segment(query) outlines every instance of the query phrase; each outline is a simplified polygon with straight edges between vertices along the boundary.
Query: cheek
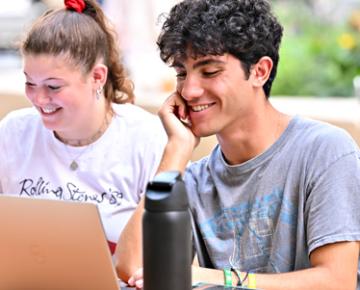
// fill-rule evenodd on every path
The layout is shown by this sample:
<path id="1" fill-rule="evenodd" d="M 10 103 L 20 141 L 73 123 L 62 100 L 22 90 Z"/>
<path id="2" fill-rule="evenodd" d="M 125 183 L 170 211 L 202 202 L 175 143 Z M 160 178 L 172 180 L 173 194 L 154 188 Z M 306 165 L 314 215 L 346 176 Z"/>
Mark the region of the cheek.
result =
<path id="1" fill-rule="evenodd" d="M 183 87 L 183 82 L 178 80 L 176 83 L 176 90 L 177 92 L 181 92 Z"/>
<path id="2" fill-rule="evenodd" d="M 88 112 L 92 110 L 92 107 L 98 103 L 96 97 L 94 96 L 90 93 L 82 91 L 72 90 L 64 90 L 56 96 L 56 102 L 63 107 L 66 107 L 67 110 L 77 114 L 78 113 L 80 114 Z"/>
<path id="3" fill-rule="evenodd" d="M 25 94 L 28 99 L 29 99 L 32 103 L 35 97 L 35 89 L 31 87 L 26 86 L 25 89 Z"/>
<path id="4" fill-rule="evenodd" d="M 71 109 L 71 110 L 75 109 L 75 110 L 80 106 L 79 98 L 78 100 L 77 95 L 72 94 L 65 91 L 52 95 L 52 100 L 62 107 L 66 107 L 67 109 Z"/>

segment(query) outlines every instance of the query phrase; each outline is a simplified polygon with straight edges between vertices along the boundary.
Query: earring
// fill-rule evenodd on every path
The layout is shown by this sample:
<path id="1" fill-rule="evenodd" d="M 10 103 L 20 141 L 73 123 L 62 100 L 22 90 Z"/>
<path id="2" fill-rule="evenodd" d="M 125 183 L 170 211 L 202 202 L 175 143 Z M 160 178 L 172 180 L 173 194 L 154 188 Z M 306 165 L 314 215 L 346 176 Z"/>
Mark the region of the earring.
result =
<path id="1" fill-rule="evenodd" d="M 100 87 L 96 90 L 96 99 L 99 100 L 102 94 L 103 89 L 104 88 Z"/>

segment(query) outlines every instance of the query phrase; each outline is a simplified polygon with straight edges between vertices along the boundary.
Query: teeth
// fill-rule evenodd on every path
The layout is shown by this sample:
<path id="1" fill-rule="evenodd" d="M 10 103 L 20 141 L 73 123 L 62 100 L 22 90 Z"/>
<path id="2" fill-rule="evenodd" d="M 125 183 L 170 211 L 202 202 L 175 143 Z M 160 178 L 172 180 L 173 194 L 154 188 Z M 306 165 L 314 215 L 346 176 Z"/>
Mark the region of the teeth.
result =
<path id="1" fill-rule="evenodd" d="M 51 107 L 47 108 L 42 108 L 42 111 L 45 113 L 49 114 L 54 112 L 58 109 L 54 108 L 49 108 Z"/>
<path id="2" fill-rule="evenodd" d="M 196 106 L 193 106 L 192 109 L 193 111 L 198 112 L 202 111 L 210 107 L 210 105 L 200 105 Z"/>

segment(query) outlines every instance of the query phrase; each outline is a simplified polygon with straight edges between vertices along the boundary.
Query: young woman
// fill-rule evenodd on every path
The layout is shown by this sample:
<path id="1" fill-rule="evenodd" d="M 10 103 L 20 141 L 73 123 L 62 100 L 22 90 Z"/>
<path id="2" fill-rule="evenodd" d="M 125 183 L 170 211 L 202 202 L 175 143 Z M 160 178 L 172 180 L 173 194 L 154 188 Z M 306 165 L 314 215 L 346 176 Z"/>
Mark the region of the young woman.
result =
<path id="1" fill-rule="evenodd" d="M 154 175 L 158 166 L 167 137 L 160 122 L 157 117 L 132 104 L 134 97 L 131 83 L 126 77 L 117 48 L 115 36 L 98 4 L 92 0 L 65 0 L 65 7 L 45 14 L 34 23 L 21 46 L 24 63 L 24 72 L 26 79 L 26 95 L 34 107 L 12 112 L 0 122 L 0 193 L 26 197 L 45 198 L 83 202 L 90 202 L 98 204 L 108 241 L 113 251 L 121 231 L 135 208 L 146 188 L 147 183 Z"/>

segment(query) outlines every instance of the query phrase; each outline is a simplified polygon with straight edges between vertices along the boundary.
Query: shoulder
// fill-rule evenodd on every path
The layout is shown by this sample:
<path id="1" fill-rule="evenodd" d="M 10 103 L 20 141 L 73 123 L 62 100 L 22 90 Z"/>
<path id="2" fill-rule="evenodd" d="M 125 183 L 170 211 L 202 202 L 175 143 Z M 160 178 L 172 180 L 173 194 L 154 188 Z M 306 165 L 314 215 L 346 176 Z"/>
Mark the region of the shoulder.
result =
<path id="1" fill-rule="evenodd" d="M 160 120 L 158 116 L 151 113 L 136 105 L 130 104 L 113 104 L 113 109 L 117 117 L 118 117 L 124 121 L 129 125 L 138 126 L 146 126 L 147 124 L 151 126 L 154 125 L 158 126 L 162 124 L 161 123 Z"/>
<path id="2" fill-rule="evenodd" d="M 11 112 L 3 118 L 0 122 L 0 154 L 2 158 L 6 156 L 7 160 L 16 158 L 21 159 L 34 142 L 37 142 L 41 128 L 45 128 L 42 124 L 41 119 L 36 109 L 30 108 L 26 108 Z"/>
<path id="3" fill-rule="evenodd" d="M 354 162 L 359 162 L 359 148 L 355 141 L 348 132 L 341 128 L 324 122 L 297 117 L 288 127 L 292 126 L 284 140 L 283 145 L 280 151 L 279 160 L 300 165 L 302 164 L 309 174 L 313 172 L 314 176 L 318 176 L 321 172 L 325 172 L 327 169 L 332 168 L 336 165 L 347 164 Z"/>
<path id="4" fill-rule="evenodd" d="M 38 113 L 35 108 L 25 108 L 23 109 L 15 110 L 6 115 L 0 122 L 0 131 L 5 133 L 8 132 L 14 132 L 15 129 L 18 135 L 21 132 L 30 130 L 36 126 L 36 125 L 41 123 L 41 119 Z"/>
<path id="5" fill-rule="evenodd" d="M 206 182 L 210 177 L 210 180 L 212 175 L 211 172 L 211 165 L 213 162 L 217 162 L 221 161 L 218 158 L 217 154 L 220 149 L 221 152 L 219 145 L 216 145 L 212 152 L 208 155 L 200 159 L 190 163 L 185 170 L 184 179 L 187 184 L 194 183 L 198 184 L 201 183 Z"/>
<path id="6" fill-rule="evenodd" d="M 136 135 L 152 139 L 155 139 L 161 136 L 161 139 L 165 139 L 166 133 L 161 122 L 159 117 L 145 110 L 138 106 L 130 104 L 114 104 L 113 107 L 116 115 L 116 119 L 119 126 L 123 126 L 128 133 L 132 135 Z"/>
<path id="7" fill-rule="evenodd" d="M 327 122 L 317 120 L 301 117 L 294 117 L 293 121 L 294 123 L 294 127 L 307 134 L 303 137 L 308 137 L 311 139 L 319 139 L 331 137 L 351 138 L 349 134 L 343 129 L 337 126 L 331 124 Z"/>
<path id="8" fill-rule="evenodd" d="M 113 108 L 115 112 L 115 125 L 118 129 L 117 131 L 126 134 L 128 140 L 145 140 L 147 145 L 152 144 L 159 144 L 162 149 L 163 145 L 164 147 L 167 140 L 167 135 L 159 117 L 145 110 L 138 106 L 130 104 L 114 104 Z"/>
<path id="9" fill-rule="evenodd" d="M 319 152 L 330 151 L 333 155 L 340 154 L 344 154 L 358 151 L 358 146 L 354 140 L 347 131 L 341 128 L 325 122 L 314 120 L 302 118 L 299 117 L 296 121 L 295 127 L 297 128 L 299 145 L 308 150 L 311 149 L 311 151 Z"/>

